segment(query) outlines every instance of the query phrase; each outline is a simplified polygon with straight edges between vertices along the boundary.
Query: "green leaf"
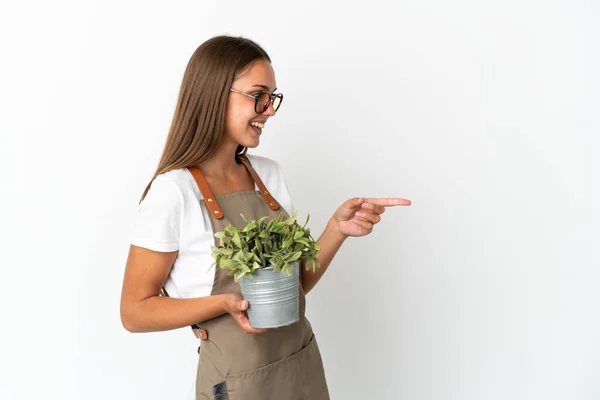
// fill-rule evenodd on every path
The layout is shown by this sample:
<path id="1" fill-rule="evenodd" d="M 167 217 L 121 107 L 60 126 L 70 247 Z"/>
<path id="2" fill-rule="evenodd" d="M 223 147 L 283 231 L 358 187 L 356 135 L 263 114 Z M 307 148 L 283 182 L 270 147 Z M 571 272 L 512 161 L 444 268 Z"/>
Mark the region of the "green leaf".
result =
<path id="1" fill-rule="evenodd" d="M 257 224 L 254 222 L 252 222 L 247 225 L 246 226 L 243 230 L 243 232 L 248 232 L 252 230 L 257 228 Z"/>
<path id="2" fill-rule="evenodd" d="M 307 247 L 310 246 L 310 242 L 306 239 L 302 238 L 295 241 L 298 243 L 300 243 Z"/>
<path id="3" fill-rule="evenodd" d="M 288 262 L 292 262 L 296 261 L 301 257 L 302 253 L 303 252 L 297 252 L 295 253 L 291 253 L 291 257 L 287 257 L 286 260 Z"/>
<path id="4" fill-rule="evenodd" d="M 240 270 L 234 274 L 234 280 L 236 283 L 247 273 L 243 270 Z"/>
<path id="5" fill-rule="evenodd" d="M 280 259 L 280 260 L 277 261 L 275 267 L 274 266 L 274 271 L 276 272 L 280 271 L 284 264 L 284 261 Z"/>
<path id="6" fill-rule="evenodd" d="M 303 227 L 304 228 L 305 228 L 309 221 L 310 215 L 310 213 L 308 213 L 307 216 L 307 218 L 305 223 Z"/>
<path id="7" fill-rule="evenodd" d="M 256 239 L 255 242 L 255 246 L 259 253 L 263 253 L 263 248 L 260 240 L 258 239 Z"/>
<path id="8" fill-rule="evenodd" d="M 227 259 L 222 259 L 221 262 L 221 266 L 225 268 L 234 268 L 235 266 L 235 264 L 233 260 Z"/>
<path id="9" fill-rule="evenodd" d="M 236 231 L 237 233 L 238 229 L 230 224 L 229 226 L 224 229 L 225 234 L 229 234 L 227 235 L 232 236 Z"/>
<path id="10" fill-rule="evenodd" d="M 261 227 L 265 222 L 266 221 L 271 218 L 268 216 L 267 216 L 260 218 L 257 222 L 258 226 Z"/>
<path id="11" fill-rule="evenodd" d="M 251 272 L 251 270 L 249 266 L 245 264 L 240 264 L 240 270 L 244 272 L 244 273 Z"/>
<path id="12" fill-rule="evenodd" d="M 280 233 L 283 231 L 283 227 L 280 222 L 276 224 L 273 224 L 273 226 L 269 228 L 269 232 L 276 233 Z"/>
<path id="13" fill-rule="evenodd" d="M 247 224 L 251 222 L 250 221 L 244 214 L 240 214 L 241 217 Z"/>
<path id="14" fill-rule="evenodd" d="M 233 237 L 232 240 L 235 244 L 237 247 L 241 248 L 242 246 L 241 240 L 239 234 L 236 232 Z"/>
<path id="15" fill-rule="evenodd" d="M 319 268 L 320 268 L 320 263 L 319 259 L 315 258 L 313 260 L 313 272 L 316 272 L 316 269 Z"/>

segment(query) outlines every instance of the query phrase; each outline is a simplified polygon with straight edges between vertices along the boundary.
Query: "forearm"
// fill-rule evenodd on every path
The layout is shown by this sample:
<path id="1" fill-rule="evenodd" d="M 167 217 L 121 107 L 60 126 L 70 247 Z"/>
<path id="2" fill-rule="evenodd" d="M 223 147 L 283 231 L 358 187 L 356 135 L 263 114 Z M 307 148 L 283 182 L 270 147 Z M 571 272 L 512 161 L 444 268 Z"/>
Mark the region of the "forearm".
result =
<path id="1" fill-rule="evenodd" d="M 320 267 L 314 273 L 312 269 L 308 271 L 304 270 L 302 272 L 302 284 L 304 292 L 307 293 L 316 285 L 325 272 L 343 243 L 345 242 L 346 236 L 342 235 L 335 227 L 334 223 L 330 220 L 325 229 L 317 241 L 320 247 L 320 250 L 316 256 L 320 263 Z"/>
<path id="2" fill-rule="evenodd" d="M 227 313 L 227 305 L 231 297 L 227 294 L 196 298 L 183 299 L 157 296 L 153 296 L 135 303 L 128 308 L 122 308 L 121 313 L 121 319 L 124 326 L 129 332 L 150 332 L 172 330 L 208 320 Z"/>

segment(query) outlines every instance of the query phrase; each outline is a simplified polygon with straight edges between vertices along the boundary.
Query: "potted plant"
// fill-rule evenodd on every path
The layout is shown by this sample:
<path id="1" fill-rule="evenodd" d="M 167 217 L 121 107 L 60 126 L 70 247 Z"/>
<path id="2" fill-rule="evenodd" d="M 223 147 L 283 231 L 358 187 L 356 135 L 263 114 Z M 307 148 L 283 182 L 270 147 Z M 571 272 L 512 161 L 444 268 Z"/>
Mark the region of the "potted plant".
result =
<path id="1" fill-rule="evenodd" d="M 249 220 L 241 213 L 246 225 L 242 230 L 231 225 L 214 235 L 221 240 L 219 246 L 212 246 L 212 256 L 216 261 L 212 264 L 228 270 L 228 275 L 233 277 L 240 285 L 243 297 L 251 304 L 247 311 L 250 323 L 255 328 L 274 328 L 291 324 L 299 320 L 299 302 L 300 264 L 304 263 L 306 269 L 315 271 L 320 265 L 316 255 L 320 249 L 319 244 L 311 237 L 310 229 L 306 228 L 311 215 L 308 215 L 304 226 L 299 225 L 296 219 L 298 209 L 293 215 L 286 218 L 282 212 L 276 218 L 264 217 L 257 220 Z"/>

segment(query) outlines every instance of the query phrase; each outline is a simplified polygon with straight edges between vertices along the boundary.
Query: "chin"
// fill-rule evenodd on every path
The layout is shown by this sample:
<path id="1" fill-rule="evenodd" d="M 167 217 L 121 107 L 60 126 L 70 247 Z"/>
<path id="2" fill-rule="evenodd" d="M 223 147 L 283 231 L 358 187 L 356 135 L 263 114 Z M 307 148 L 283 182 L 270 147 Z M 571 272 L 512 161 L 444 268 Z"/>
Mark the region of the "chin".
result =
<path id="1" fill-rule="evenodd" d="M 243 141 L 240 141 L 240 145 L 241 145 L 248 148 L 257 148 L 260 143 L 260 138 L 251 138 L 251 139 Z"/>

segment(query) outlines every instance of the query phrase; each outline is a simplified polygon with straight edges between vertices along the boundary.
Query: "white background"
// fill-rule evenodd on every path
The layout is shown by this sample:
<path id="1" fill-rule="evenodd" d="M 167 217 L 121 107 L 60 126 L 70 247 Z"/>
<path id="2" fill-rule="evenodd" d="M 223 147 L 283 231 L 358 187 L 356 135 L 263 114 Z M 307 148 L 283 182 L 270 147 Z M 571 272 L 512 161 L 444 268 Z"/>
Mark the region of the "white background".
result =
<path id="1" fill-rule="evenodd" d="M 190 394 L 196 369 L 196 340 L 188 329 L 152 334 L 131 334 L 123 329 L 118 316 L 122 279 L 136 205 L 156 166 L 170 124 L 183 72 L 191 53 L 207 38 L 223 33 L 246 36 L 262 44 L 272 58 L 278 86 L 286 96 L 278 116 L 270 122 L 255 153 L 276 159 L 283 166 L 301 220 L 310 211 L 312 231 L 318 236 L 335 209 L 348 197 L 409 197 L 412 207 L 388 209 L 370 237 L 349 239 L 316 289 L 308 297 L 308 312 L 321 346 L 332 399 L 501 399 L 600 399 L 600 299 L 599 210 L 600 4 L 596 1 L 449 1 L 437 0 L 346 2 L 87 1 L 3 2 L 0 11 L 1 60 L 0 93 L 1 233 L 3 282 L 0 399 L 184 399 Z"/>

